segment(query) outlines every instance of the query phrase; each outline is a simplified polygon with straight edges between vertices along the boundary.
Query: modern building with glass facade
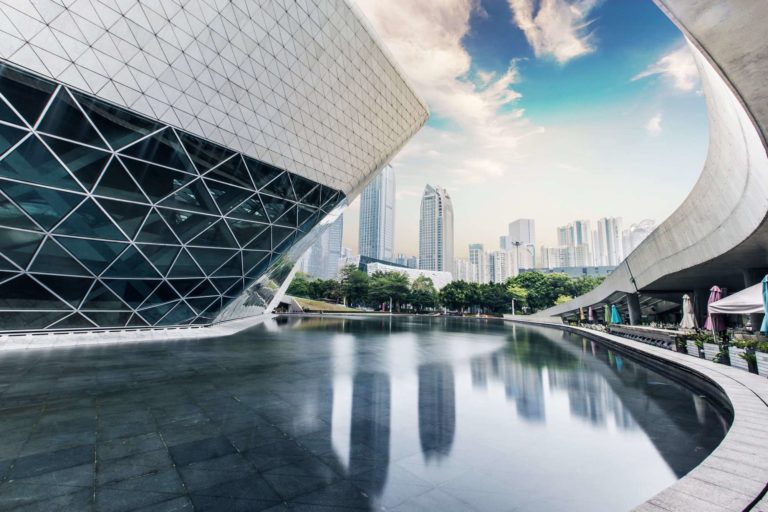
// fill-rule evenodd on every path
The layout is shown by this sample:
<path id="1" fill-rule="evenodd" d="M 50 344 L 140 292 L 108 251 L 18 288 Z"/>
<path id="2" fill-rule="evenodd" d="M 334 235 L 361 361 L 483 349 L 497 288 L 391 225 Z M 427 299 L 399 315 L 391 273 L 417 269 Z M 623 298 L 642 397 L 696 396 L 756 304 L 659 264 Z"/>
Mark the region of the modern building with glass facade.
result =
<path id="1" fill-rule="evenodd" d="M 426 121 L 428 112 L 358 12 L 343 0 L 324 3 L 232 0 L 215 9 L 205 2 L 85 0 L 66 6 L 42 0 L 0 3 L 0 331 L 18 331 L 202 325 L 265 313 L 277 302 L 297 258 L 340 214 L 344 207 Z"/>
<path id="2" fill-rule="evenodd" d="M 454 255 L 454 229 L 452 201 L 446 190 L 439 186 L 426 185 L 421 202 L 419 238 L 419 269 L 426 270 L 453 272 Z"/>
<path id="3" fill-rule="evenodd" d="M 360 255 L 387 261 L 394 261 L 395 197 L 396 191 L 394 169 L 390 166 L 386 166 L 368 185 L 361 193 L 359 233 L 359 249 Z"/>

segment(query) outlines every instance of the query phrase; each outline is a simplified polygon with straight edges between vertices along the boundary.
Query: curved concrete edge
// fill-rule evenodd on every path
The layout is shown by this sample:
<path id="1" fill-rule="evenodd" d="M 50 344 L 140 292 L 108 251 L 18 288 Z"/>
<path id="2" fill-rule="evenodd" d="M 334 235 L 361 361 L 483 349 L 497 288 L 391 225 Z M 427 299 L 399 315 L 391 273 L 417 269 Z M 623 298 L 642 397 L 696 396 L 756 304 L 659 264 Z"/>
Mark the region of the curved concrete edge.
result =
<path id="1" fill-rule="evenodd" d="M 659 362 L 674 373 L 681 371 L 688 372 L 720 389 L 732 406 L 734 418 L 732 425 L 722 442 L 701 464 L 675 483 L 636 508 L 639 512 L 710 512 L 722 512 L 756 510 L 768 512 L 768 499 L 765 495 L 768 488 L 768 379 L 738 369 L 601 332 L 548 321 L 505 318 L 505 321 L 528 325 L 555 328 L 582 335 L 638 358 Z"/>

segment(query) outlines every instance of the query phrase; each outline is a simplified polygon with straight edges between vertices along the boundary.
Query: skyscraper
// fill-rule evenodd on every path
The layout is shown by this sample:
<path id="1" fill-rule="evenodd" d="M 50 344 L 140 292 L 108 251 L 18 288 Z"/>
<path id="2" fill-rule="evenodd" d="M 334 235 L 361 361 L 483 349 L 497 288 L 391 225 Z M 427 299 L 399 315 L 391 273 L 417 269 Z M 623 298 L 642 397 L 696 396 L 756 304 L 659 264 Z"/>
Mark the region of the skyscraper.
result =
<path id="1" fill-rule="evenodd" d="M 387 166 L 364 189 L 361 196 L 359 232 L 359 249 L 360 255 L 387 261 L 393 261 L 394 255 L 395 181 L 394 171 L 391 166 Z"/>
<path id="2" fill-rule="evenodd" d="M 557 232 L 559 247 L 566 249 L 566 266 L 572 267 L 589 266 L 593 264 L 592 252 L 592 248 L 590 244 L 590 222 L 587 220 L 577 220 L 565 226 L 558 227 Z"/>
<path id="3" fill-rule="evenodd" d="M 532 219 L 517 219 L 509 224 L 507 243 L 508 249 L 515 252 L 516 264 L 518 268 L 535 268 L 536 252 L 535 245 L 536 241 L 535 232 L 535 221 Z"/>
<path id="4" fill-rule="evenodd" d="M 337 276 L 339 268 L 339 264 L 342 254 L 343 220 L 343 216 L 340 215 L 320 236 L 317 240 L 310 248 L 306 254 L 306 259 L 304 267 L 306 273 L 313 277 L 324 279 L 332 279 Z"/>
<path id="5" fill-rule="evenodd" d="M 595 242 L 595 263 L 599 266 L 617 266 L 624 258 L 622 239 L 622 219 L 617 217 L 613 218 L 602 218 L 597 221 L 597 229 L 594 236 Z"/>
<path id="6" fill-rule="evenodd" d="M 480 283 L 485 283 L 489 282 L 488 256 L 482 244 L 477 243 L 469 245 L 470 281 Z"/>
<path id="7" fill-rule="evenodd" d="M 446 190 L 439 186 L 426 185 L 421 203 L 419 241 L 419 269 L 453 272 L 453 245 L 454 241 L 453 230 L 453 211 L 451 199 Z"/>

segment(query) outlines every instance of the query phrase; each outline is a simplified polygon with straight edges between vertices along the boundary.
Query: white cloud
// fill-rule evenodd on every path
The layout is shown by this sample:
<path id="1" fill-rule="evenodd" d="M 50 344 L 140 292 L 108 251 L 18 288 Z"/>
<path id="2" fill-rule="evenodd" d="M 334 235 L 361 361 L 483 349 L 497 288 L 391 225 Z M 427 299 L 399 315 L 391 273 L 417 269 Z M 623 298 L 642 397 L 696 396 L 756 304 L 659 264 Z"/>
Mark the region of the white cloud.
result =
<path id="1" fill-rule="evenodd" d="M 661 76 L 665 79 L 671 82 L 674 88 L 685 92 L 693 91 L 697 86 L 699 79 L 698 71 L 692 54 L 687 45 L 685 45 L 663 56 L 645 70 L 633 77 L 631 81 L 634 81 L 653 76 Z"/>
<path id="2" fill-rule="evenodd" d="M 537 57 L 548 56 L 563 64 L 574 58 L 591 53 L 595 50 L 594 37 L 589 30 L 590 22 L 587 17 L 595 7 L 600 4 L 602 0 L 508 0 L 514 16 L 514 21 L 523 32 Z"/>
<path id="3" fill-rule="evenodd" d="M 662 113 L 657 113 L 646 122 L 645 128 L 648 134 L 652 136 L 657 136 L 661 134 L 662 130 Z"/>

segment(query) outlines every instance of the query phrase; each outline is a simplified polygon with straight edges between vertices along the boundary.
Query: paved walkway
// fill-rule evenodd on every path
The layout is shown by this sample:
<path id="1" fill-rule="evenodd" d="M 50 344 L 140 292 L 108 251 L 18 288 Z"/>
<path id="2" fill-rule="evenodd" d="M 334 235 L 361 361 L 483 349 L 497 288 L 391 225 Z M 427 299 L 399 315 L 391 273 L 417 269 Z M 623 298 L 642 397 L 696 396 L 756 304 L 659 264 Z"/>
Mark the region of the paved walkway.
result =
<path id="1" fill-rule="evenodd" d="M 677 482 L 637 508 L 639 512 L 682 511 L 708 512 L 745 511 L 750 510 L 768 512 L 768 499 L 765 495 L 768 488 L 768 379 L 745 371 L 598 331 L 551 322 L 546 319 L 527 319 L 523 317 L 505 317 L 509 321 L 554 327 L 586 336 L 612 346 L 616 349 L 664 362 L 679 371 L 692 372 L 716 385 L 725 393 L 732 405 L 734 413 L 734 421 L 727 435 L 718 448 L 701 464 Z"/>

